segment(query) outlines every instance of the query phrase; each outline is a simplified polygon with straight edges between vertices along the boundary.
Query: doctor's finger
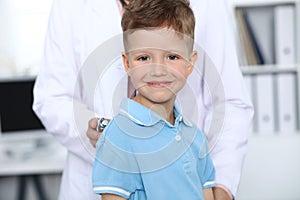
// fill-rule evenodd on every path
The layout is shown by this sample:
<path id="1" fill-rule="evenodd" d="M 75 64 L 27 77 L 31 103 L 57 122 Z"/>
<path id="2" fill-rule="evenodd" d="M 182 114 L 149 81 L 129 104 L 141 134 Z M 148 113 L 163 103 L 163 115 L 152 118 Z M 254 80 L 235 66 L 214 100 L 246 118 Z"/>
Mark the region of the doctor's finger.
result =
<path id="1" fill-rule="evenodd" d="M 91 118 L 88 122 L 88 128 L 95 129 L 95 131 L 97 126 L 98 120 L 98 118 Z"/>
<path id="2" fill-rule="evenodd" d="M 88 128 L 86 132 L 86 135 L 90 141 L 90 142 L 95 148 L 98 139 L 99 139 L 101 133 L 97 132 L 96 129 L 98 121 L 98 118 L 93 118 L 89 120 L 88 124 Z"/>

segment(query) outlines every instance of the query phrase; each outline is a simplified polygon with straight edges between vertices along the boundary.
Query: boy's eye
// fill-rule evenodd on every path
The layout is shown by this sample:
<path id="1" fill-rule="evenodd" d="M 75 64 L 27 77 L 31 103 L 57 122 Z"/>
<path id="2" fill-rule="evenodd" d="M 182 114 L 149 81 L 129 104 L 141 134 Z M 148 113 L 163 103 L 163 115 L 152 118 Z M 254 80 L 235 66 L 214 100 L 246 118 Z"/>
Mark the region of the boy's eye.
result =
<path id="1" fill-rule="evenodd" d="M 174 55 L 169 55 L 168 58 L 170 60 L 175 60 L 179 58 L 178 56 Z"/>
<path id="2" fill-rule="evenodd" d="M 148 56 L 140 56 L 140 58 L 139 56 L 137 60 L 142 61 L 146 61 L 150 59 Z"/>

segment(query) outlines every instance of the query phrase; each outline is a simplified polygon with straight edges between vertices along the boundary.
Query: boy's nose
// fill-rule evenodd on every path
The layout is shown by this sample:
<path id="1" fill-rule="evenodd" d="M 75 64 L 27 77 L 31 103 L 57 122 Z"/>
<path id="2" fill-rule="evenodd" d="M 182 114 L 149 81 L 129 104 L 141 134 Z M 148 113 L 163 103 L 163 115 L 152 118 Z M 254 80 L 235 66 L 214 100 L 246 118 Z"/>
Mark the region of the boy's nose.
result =
<path id="1" fill-rule="evenodd" d="M 162 76 L 167 74 L 167 66 L 161 63 L 153 63 L 151 69 L 151 73 L 149 73 L 153 76 Z"/>

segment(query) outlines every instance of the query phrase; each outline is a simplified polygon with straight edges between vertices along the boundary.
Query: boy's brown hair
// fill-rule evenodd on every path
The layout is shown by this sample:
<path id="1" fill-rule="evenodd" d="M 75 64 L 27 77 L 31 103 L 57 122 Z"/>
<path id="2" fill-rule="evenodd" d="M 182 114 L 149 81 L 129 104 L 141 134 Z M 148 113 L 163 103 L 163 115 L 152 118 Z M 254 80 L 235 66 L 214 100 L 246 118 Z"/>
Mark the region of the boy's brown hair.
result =
<path id="1" fill-rule="evenodd" d="M 171 28 L 178 32 L 186 35 L 194 39 L 195 18 L 192 10 L 189 5 L 189 0 L 131 0 L 129 4 L 125 8 L 123 15 L 121 24 L 122 26 L 123 32 L 136 29 L 143 28 Z"/>

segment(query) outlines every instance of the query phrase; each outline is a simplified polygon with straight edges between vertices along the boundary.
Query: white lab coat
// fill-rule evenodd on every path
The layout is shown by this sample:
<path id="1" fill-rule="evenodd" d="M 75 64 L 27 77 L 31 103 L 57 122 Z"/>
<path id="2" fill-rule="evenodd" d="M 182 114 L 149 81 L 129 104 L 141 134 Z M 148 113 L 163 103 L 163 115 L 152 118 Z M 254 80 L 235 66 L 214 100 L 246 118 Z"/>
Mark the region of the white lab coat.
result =
<path id="1" fill-rule="evenodd" d="M 74 95 L 74 86 L 79 82 L 77 89 L 84 89 L 84 81 L 78 74 L 85 61 L 95 48 L 111 37 L 121 32 L 120 21 L 120 14 L 116 2 L 112 0 L 53 0 L 53 5 L 50 17 L 48 31 L 45 43 L 44 59 L 39 72 L 34 89 L 34 103 L 33 108 L 49 132 L 62 144 L 69 150 L 61 184 L 60 198 L 65 200 L 100 199 L 92 192 L 91 177 L 95 149 L 90 145 L 85 135 L 88 120 L 92 117 L 100 115 L 112 117 L 113 113 L 111 108 L 113 95 L 110 91 L 116 87 L 120 78 L 125 76 L 121 65 L 116 65 L 112 70 L 114 74 L 104 80 L 112 81 L 108 83 L 100 82 L 99 91 L 93 100 L 89 99 L 84 91 L 80 91 Z M 196 16 L 196 43 L 200 44 L 206 54 L 200 55 L 200 65 L 207 63 L 212 60 L 220 77 L 225 93 L 225 99 L 214 97 L 215 105 L 226 105 L 224 121 L 221 120 L 221 132 L 213 146 L 211 154 L 216 170 L 216 182 L 225 186 L 235 195 L 239 181 L 244 157 L 246 153 L 247 133 L 253 114 L 252 104 L 247 94 L 243 80 L 238 66 L 234 41 L 233 25 L 232 16 L 228 15 L 228 8 L 224 0 L 191 0 L 191 4 Z M 208 134 L 211 127 L 213 105 L 209 97 L 214 96 L 214 91 L 208 91 L 205 87 L 205 81 L 201 80 L 196 76 L 189 78 L 189 84 L 193 89 L 198 102 L 196 101 L 197 113 L 201 113 L 196 120 L 199 126 Z M 182 93 L 182 99 L 189 99 Z M 105 84 L 112 88 L 107 89 Z M 76 113 L 73 111 L 76 106 Z"/>

